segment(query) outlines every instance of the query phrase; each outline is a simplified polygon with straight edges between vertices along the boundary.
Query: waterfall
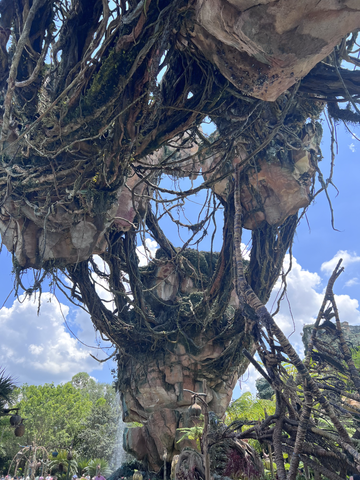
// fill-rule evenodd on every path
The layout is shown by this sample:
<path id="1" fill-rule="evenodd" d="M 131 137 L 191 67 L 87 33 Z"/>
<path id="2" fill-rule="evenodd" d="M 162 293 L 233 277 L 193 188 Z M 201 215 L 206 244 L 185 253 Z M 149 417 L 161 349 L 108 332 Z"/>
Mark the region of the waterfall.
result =
<path id="1" fill-rule="evenodd" d="M 125 422 L 123 422 L 122 417 L 122 408 L 121 404 L 120 395 L 118 391 L 116 395 L 116 400 L 120 413 L 117 428 L 116 435 L 116 439 L 114 451 L 111 460 L 110 464 L 113 471 L 117 470 L 122 464 L 133 460 L 133 458 L 130 454 L 126 453 L 123 447 L 123 438 L 124 430 L 126 426 Z"/>

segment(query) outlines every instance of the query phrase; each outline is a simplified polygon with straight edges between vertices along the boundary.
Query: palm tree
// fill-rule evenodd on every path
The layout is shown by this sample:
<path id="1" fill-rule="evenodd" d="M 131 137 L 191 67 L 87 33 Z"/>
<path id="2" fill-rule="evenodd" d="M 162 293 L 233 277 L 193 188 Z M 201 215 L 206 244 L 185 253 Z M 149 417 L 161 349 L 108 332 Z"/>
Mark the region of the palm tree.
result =
<path id="1" fill-rule="evenodd" d="M 78 472 L 78 476 L 82 477 L 81 476 L 86 469 L 89 463 L 89 459 L 82 457 L 81 457 L 77 460 Z"/>
<path id="2" fill-rule="evenodd" d="M 106 460 L 97 458 L 99 459 L 94 459 L 90 460 L 86 468 L 85 469 L 88 475 L 92 476 L 91 477 L 95 476 L 98 472 L 98 466 L 100 466 L 100 471 L 102 475 L 106 477 L 106 476 L 110 475 L 111 471 Z"/>
<path id="3" fill-rule="evenodd" d="M 9 412 L 4 412 L 6 404 L 11 402 L 11 396 L 15 387 L 13 380 L 10 376 L 6 374 L 4 369 L 3 369 L 1 370 L 0 371 L 0 416 Z"/>
<path id="4" fill-rule="evenodd" d="M 50 471 L 56 471 L 61 475 L 68 472 L 68 468 L 69 468 L 71 476 L 77 473 L 78 465 L 76 460 L 74 457 L 70 460 L 68 460 L 68 451 L 62 448 L 56 456 L 56 457 L 52 454 L 49 455 L 49 459 L 50 461 L 48 467 Z"/>

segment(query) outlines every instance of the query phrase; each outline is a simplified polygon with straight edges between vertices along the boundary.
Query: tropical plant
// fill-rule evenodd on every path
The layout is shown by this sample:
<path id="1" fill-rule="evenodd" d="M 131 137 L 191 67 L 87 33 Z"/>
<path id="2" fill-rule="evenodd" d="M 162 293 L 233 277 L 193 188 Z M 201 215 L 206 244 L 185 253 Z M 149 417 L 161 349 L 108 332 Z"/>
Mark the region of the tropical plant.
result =
<path id="1" fill-rule="evenodd" d="M 187 428 L 180 428 L 176 430 L 183 434 L 182 437 L 176 442 L 179 443 L 185 439 L 192 440 L 196 440 L 196 444 L 198 449 L 200 450 L 200 440 L 203 434 L 204 429 L 202 425 L 195 425 L 195 426 Z"/>
<path id="2" fill-rule="evenodd" d="M 15 389 L 15 385 L 13 380 L 11 376 L 10 376 L 5 373 L 5 369 L 1 369 L 3 370 L 0 370 L 0 416 L 3 412 L 4 408 L 7 403 L 11 403 L 12 397 L 11 399 L 14 389 Z"/>
<path id="3" fill-rule="evenodd" d="M 55 457 L 52 453 L 49 456 L 49 461 L 48 468 L 51 473 L 57 473 L 61 475 L 69 471 L 71 476 L 77 473 L 78 468 L 78 464 L 76 459 L 76 455 L 73 451 L 71 460 L 68 460 L 68 451 L 62 448 Z"/>
<path id="4" fill-rule="evenodd" d="M 77 463 L 78 471 L 77 473 L 79 477 L 83 474 L 84 471 L 86 471 L 86 467 L 88 466 L 90 460 L 88 458 L 82 457 L 80 457 L 77 459 Z"/>
<path id="5" fill-rule="evenodd" d="M 6 374 L 5 369 L 0 369 L 0 470 L 7 467 L 11 459 L 7 454 L 8 452 L 8 444 L 15 440 L 13 430 L 10 429 L 9 421 L 8 417 L 2 419 L 1 417 L 7 413 L 5 411 L 8 404 L 11 404 L 14 400 L 14 394 L 15 386 L 14 381 L 11 376 Z"/>
<path id="6" fill-rule="evenodd" d="M 101 458 L 96 458 L 91 460 L 90 460 L 86 468 L 85 469 L 87 474 L 91 476 L 91 477 L 95 476 L 99 470 L 103 476 L 107 476 L 111 474 L 111 470 L 107 461 Z"/>
<path id="7" fill-rule="evenodd" d="M 226 412 L 226 418 L 225 423 L 228 425 L 237 420 L 243 420 L 256 421 L 264 419 L 266 414 L 271 415 L 275 413 L 276 403 L 272 400 L 266 400 L 257 398 L 252 395 L 251 392 L 245 392 L 237 399 L 231 403 Z"/>

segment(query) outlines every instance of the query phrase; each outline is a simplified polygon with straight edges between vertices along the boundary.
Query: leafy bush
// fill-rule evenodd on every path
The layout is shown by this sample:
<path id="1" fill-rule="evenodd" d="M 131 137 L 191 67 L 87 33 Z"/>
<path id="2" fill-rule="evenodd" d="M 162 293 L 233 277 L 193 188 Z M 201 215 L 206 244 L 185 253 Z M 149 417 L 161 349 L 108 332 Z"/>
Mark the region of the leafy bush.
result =
<path id="1" fill-rule="evenodd" d="M 56 457 L 51 454 L 49 456 L 49 463 L 48 467 L 51 473 L 56 473 L 60 476 L 67 473 L 69 468 L 71 476 L 77 473 L 78 466 L 77 461 L 74 453 L 72 458 L 70 461 L 67 459 L 68 451 L 64 449 L 61 449 Z"/>
<path id="2" fill-rule="evenodd" d="M 86 467 L 87 467 L 90 461 L 89 459 L 82 457 L 80 457 L 77 461 L 77 465 L 78 469 L 77 473 L 79 477 L 83 474 L 84 471 L 86 471 Z"/>
<path id="3" fill-rule="evenodd" d="M 91 477 L 95 476 L 98 472 L 96 467 L 100 466 L 100 470 L 101 474 L 105 477 L 110 475 L 111 473 L 108 463 L 106 460 L 97 458 L 99 459 L 91 459 L 85 469 L 87 474 L 91 476 Z"/>

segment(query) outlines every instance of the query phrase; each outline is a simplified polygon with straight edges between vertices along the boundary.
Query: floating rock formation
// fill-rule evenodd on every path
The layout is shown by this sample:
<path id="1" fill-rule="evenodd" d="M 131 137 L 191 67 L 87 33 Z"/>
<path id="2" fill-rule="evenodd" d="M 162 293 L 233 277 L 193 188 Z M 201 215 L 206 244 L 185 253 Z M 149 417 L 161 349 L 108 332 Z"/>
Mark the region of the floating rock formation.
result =
<path id="1" fill-rule="evenodd" d="M 262 100 L 273 101 L 282 93 L 303 77 L 319 62 L 331 53 L 333 49 L 347 33 L 360 26 L 360 7 L 357 0 L 345 0 L 341 2 L 334 2 L 330 0 L 322 0 L 318 2 L 291 0 L 198 0 L 196 10 L 197 21 L 191 32 L 191 40 L 211 62 L 215 64 L 226 78 L 239 90 Z"/>

